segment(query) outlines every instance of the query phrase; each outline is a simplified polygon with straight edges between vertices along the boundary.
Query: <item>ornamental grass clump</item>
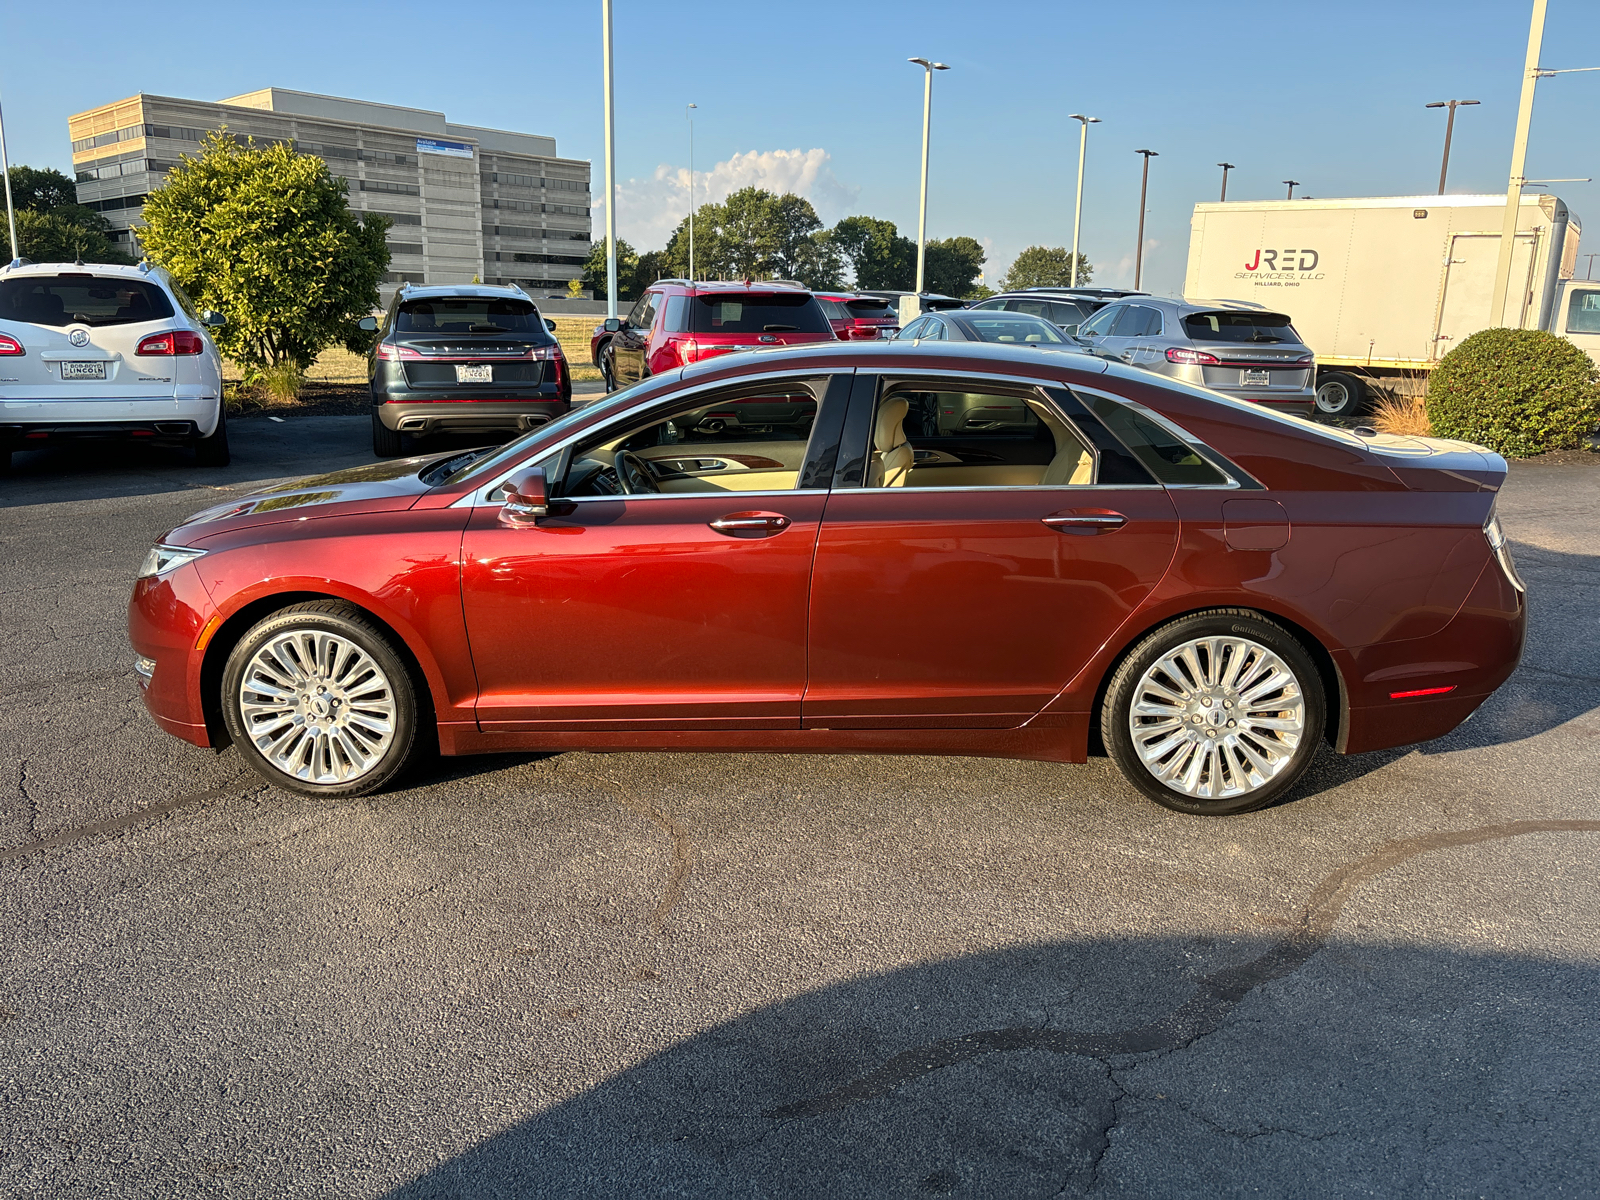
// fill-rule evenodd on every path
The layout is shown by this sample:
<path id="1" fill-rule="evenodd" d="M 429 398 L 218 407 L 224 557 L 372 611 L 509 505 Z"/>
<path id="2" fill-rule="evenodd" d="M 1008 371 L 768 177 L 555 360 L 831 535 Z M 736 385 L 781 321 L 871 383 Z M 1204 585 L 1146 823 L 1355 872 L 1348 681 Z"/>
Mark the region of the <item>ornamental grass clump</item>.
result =
<path id="1" fill-rule="evenodd" d="M 1600 373 L 1586 354 L 1571 342 L 1542 330 L 1492 328 L 1475 333 L 1446 355 L 1430 375 L 1425 409 L 1434 436 L 1462 439 L 1488 447 L 1507 457 L 1527 457 L 1551 450 L 1578 448 L 1595 429 L 1600 412 Z"/>

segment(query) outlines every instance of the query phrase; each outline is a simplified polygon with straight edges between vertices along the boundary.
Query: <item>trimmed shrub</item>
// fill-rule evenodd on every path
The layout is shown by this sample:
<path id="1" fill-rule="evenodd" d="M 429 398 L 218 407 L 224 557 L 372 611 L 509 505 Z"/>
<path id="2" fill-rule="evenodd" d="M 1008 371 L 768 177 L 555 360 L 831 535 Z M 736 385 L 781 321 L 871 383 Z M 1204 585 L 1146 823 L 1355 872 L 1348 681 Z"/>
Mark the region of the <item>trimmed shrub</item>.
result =
<path id="1" fill-rule="evenodd" d="M 1595 429 L 1600 405 L 1600 372 L 1585 353 L 1569 341 L 1544 331 L 1492 327 L 1472 335 L 1446 355 L 1430 375 L 1425 408 L 1435 436 L 1460 439 L 1486 446 L 1507 457 L 1525 457 L 1556 449 L 1578 448 Z"/>

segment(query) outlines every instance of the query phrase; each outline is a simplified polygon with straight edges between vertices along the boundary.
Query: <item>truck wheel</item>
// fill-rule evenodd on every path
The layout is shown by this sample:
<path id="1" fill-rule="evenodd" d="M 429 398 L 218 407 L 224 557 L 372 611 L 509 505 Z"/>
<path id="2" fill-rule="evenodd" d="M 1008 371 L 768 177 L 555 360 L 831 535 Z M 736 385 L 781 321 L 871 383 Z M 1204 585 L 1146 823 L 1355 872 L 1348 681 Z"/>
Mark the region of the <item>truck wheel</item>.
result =
<path id="1" fill-rule="evenodd" d="M 398 431 L 387 429 L 377 414 L 372 413 L 372 443 L 375 456 L 381 458 L 392 458 L 401 456 L 403 449 L 402 435 Z"/>
<path id="2" fill-rule="evenodd" d="M 1334 372 L 1320 376 L 1316 384 L 1315 407 L 1318 415 L 1341 417 L 1354 416 L 1359 412 L 1365 400 L 1365 389 L 1361 381 L 1355 376 L 1340 372 Z"/>
<path id="3" fill-rule="evenodd" d="M 195 442 L 195 461 L 198 466 L 209 467 L 224 467 L 229 465 L 231 459 L 227 433 L 225 405 L 219 403 L 218 421 L 212 434 Z"/>

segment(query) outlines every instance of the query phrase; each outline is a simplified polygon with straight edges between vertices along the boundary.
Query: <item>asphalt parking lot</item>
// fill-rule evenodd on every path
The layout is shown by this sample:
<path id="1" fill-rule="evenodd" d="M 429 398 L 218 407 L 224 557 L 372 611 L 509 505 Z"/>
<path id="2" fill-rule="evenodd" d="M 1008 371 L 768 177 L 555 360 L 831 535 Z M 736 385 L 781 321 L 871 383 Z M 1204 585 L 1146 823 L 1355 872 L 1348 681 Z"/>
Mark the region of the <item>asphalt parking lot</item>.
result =
<path id="1" fill-rule="evenodd" d="M 267 481 L 369 460 L 360 417 L 238 422 L 233 467 L 210 472 L 158 451 L 22 454 L 0 488 L 0 845 L 0 1194 L 8 1196 L 1038 1196 L 1594 1194 L 1600 1138 L 1600 466 L 1515 466 L 1499 507 L 1532 599 L 1531 643 L 1514 679 L 1454 736 L 1410 751 L 1321 759 L 1292 801 L 1253 815 L 1212 821 L 1177 816 L 1141 799 L 1102 758 L 1082 767 L 974 759 L 590 754 L 445 760 L 393 794 L 328 804 L 265 787 L 229 752 L 214 756 L 162 735 L 141 708 L 124 631 L 129 582 L 151 541 L 191 511 Z"/>

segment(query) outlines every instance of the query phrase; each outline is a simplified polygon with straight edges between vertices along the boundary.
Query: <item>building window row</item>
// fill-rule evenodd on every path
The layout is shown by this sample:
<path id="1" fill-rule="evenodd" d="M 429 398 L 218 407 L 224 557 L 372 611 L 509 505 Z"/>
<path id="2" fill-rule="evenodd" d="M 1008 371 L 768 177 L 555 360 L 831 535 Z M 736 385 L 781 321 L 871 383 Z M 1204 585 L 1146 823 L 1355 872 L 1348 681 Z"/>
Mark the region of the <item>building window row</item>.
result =
<path id="1" fill-rule="evenodd" d="M 398 242 L 388 242 L 387 247 L 391 254 L 423 255 L 423 247 L 422 243 Z"/>
<path id="2" fill-rule="evenodd" d="M 580 266 L 584 265 L 588 259 L 584 256 L 555 255 L 517 252 L 489 252 L 484 256 L 488 261 L 526 263 L 538 263 Z"/>
<path id="3" fill-rule="evenodd" d="M 544 206 L 546 212 L 562 213 L 587 217 L 592 216 L 588 207 L 559 204 L 548 204 Z"/>
<path id="4" fill-rule="evenodd" d="M 376 210 L 368 210 L 369 215 L 386 217 L 395 225 L 422 225 L 422 219 L 419 214 L 380 212 Z"/>
<path id="5" fill-rule="evenodd" d="M 488 184 L 496 183 L 531 188 L 542 187 L 549 190 L 564 190 L 588 193 L 590 189 L 586 181 L 563 179 L 502 172 L 483 172 L 482 182 Z"/>
<path id="6" fill-rule="evenodd" d="M 83 206 L 100 212 L 142 207 L 147 198 L 147 194 L 140 194 L 131 196 L 112 198 L 99 201 L 83 202 Z"/>
<path id="7" fill-rule="evenodd" d="M 374 192 L 413 196 L 420 196 L 420 188 L 416 185 L 373 180 L 360 180 L 358 189 L 365 192 Z"/>
<path id="8" fill-rule="evenodd" d="M 401 283 L 422 284 L 426 281 L 424 275 L 419 272 L 390 272 L 385 275 L 385 282 L 392 283 Z"/>
<path id="9" fill-rule="evenodd" d="M 426 181 L 437 186 L 445 186 L 470 189 L 473 185 L 473 179 L 471 173 L 425 168 L 422 175 Z"/>

